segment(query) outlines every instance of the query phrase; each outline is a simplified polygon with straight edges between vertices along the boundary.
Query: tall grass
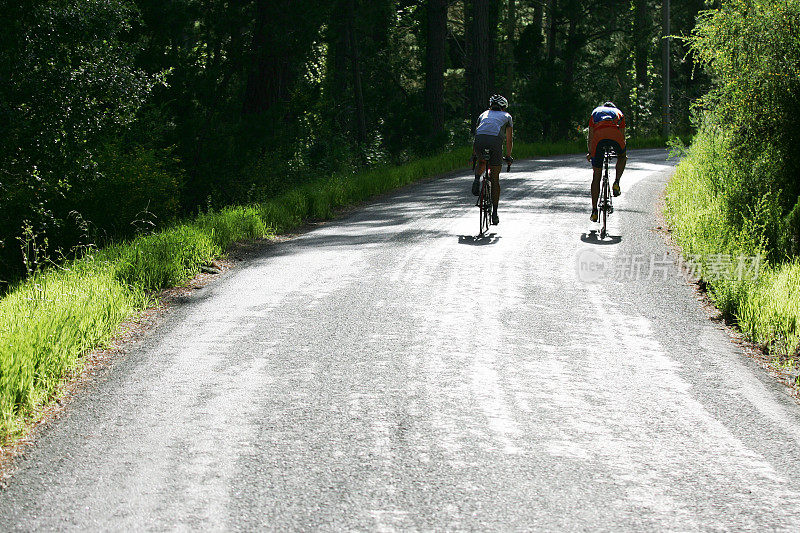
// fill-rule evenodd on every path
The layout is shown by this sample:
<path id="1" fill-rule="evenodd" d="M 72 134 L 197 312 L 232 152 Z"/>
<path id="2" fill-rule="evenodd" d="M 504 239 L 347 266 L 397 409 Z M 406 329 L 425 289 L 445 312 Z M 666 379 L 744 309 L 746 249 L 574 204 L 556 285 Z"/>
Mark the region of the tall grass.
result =
<path id="1" fill-rule="evenodd" d="M 0 299 L 0 442 L 22 430 L 26 418 L 50 398 L 67 371 L 81 364 L 81 355 L 109 339 L 121 322 L 148 304 L 152 291 L 181 284 L 196 275 L 201 267 L 220 255 L 234 242 L 265 237 L 294 229 L 307 220 L 330 219 L 340 209 L 413 182 L 468 166 L 472 149 L 466 147 L 443 154 L 422 159 L 397 167 L 385 167 L 347 175 L 336 175 L 318 179 L 298 187 L 277 198 L 249 206 L 233 206 L 219 211 L 209 212 L 149 235 L 141 235 L 128 242 L 110 246 L 64 266 L 37 273 Z M 583 143 L 517 144 L 514 156 L 521 158 L 585 151 Z"/>
<path id="2" fill-rule="evenodd" d="M 21 430 L 21 415 L 29 413 L 48 400 L 65 373 L 74 366 L 82 354 L 106 341 L 122 321 L 147 303 L 147 296 L 141 289 L 125 286 L 115 279 L 112 266 L 86 259 L 70 266 L 36 274 L 25 281 L 12 293 L 0 300 L 0 438 Z"/>
<path id="3" fill-rule="evenodd" d="M 785 362 L 794 362 L 800 345 L 800 261 L 769 252 L 771 228 L 782 218 L 775 193 L 751 198 L 749 203 L 741 205 L 741 195 L 735 190 L 743 179 L 741 167 L 731 158 L 727 134 L 709 128 L 701 131 L 679 166 L 667 189 L 667 215 L 675 237 L 687 257 L 699 267 L 697 273 L 706 281 L 709 296 L 726 318 L 735 323 L 746 335 Z M 760 263 L 755 264 L 748 259 L 760 257 Z"/>
<path id="4" fill-rule="evenodd" d="M 780 360 L 794 365 L 798 354 L 798 319 L 800 315 L 800 190 L 800 161 L 797 157 L 798 131 L 794 123 L 800 109 L 800 79 L 796 74 L 800 65 L 799 3 L 782 0 L 726 0 L 723 8 L 702 12 L 689 40 L 693 55 L 706 67 L 714 80 L 713 89 L 701 99 L 701 128 L 668 190 L 668 213 L 678 241 L 686 253 L 698 255 L 711 296 L 726 316 L 735 321 L 748 337 L 764 346 Z M 712 269 L 713 259 L 736 254 L 760 254 L 766 259 L 758 277 L 744 278 L 733 269 Z"/>

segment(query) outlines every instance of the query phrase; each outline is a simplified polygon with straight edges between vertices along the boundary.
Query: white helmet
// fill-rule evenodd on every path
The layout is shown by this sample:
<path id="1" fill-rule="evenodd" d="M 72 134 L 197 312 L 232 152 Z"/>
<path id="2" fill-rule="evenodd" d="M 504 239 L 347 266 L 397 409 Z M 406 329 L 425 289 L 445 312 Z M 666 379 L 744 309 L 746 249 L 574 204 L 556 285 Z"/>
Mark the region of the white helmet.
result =
<path id="1" fill-rule="evenodd" d="M 507 99 L 502 96 L 498 94 L 490 96 L 489 103 L 489 108 L 496 105 L 502 108 L 508 107 L 508 103 Z"/>

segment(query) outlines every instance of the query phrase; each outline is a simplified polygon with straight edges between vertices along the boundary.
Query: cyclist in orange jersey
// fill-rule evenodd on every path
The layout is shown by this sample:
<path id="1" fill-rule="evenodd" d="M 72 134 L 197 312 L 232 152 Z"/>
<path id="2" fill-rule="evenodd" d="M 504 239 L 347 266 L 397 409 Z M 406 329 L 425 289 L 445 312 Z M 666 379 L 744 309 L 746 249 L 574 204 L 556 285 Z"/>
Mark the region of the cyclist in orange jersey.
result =
<path id="1" fill-rule="evenodd" d="M 618 197 L 621 193 L 620 186 L 620 179 L 624 171 L 627 159 L 626 153 L 625 126 L 624 115 L 612 102 L 608 101 L 594 109 L 590 115 L 589 124 L 588 149 L 587 160 L 591 162 L 593 170 L 593 179 L 591 187 L 592 209 L 590 218 L 591 222 L 597 222 L 598 218 L 597 204 L 599 195 L 603 161 L 603 147 L 608 146 L 612 147 L 617 154 L 616 171 L 616 177 L 612 187 L 613 195 Z"/>

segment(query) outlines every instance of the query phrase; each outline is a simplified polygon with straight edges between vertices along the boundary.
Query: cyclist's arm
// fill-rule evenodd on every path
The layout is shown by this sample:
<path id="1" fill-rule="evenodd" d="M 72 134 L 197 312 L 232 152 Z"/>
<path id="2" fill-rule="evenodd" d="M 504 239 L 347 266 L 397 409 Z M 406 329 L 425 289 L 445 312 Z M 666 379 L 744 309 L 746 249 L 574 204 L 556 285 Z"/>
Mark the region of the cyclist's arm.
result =
<path id="1" fill-rule="evenodd" d="M 506 140 L 507 156 L 510 157 L 512 153 L 513 143 L 513 127 L 509 126 L 506 129 Z"/>

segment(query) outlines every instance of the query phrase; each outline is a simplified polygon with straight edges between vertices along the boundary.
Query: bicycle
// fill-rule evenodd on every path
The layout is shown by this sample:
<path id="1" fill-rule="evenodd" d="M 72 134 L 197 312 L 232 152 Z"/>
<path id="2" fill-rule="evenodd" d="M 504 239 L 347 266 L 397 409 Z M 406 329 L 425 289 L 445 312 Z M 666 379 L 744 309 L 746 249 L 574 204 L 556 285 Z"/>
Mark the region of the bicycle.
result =
<path id="1" fill-rule="evenodd" d="M 472 156 L 473 172 L 477 163 L 486 162 L 481 179 L 480 191 L 475 205 L 479 208 L 479 236 L 483 236 L 488 230 L 491 223 L 492 207 L 492 183 L 489 163 L 489 150 L 484 150 L 481 156 Z M 503 158 L 507 165 L 507 172 L 509 172 L 511 164 L 514 160 L 509 157 Z"/>
<path id="2" fill-rule="evenodd" d="M 618 156 L 613 147 L 608 146 L 604 146 L 603 171 L 598 208 L 600 212 L 601 220 L 600 238 L 603 239 L 607 234 L 607 218 L 613 211 L 613 206 L 611 188 L 609 180 L 609 160 Z"/>

